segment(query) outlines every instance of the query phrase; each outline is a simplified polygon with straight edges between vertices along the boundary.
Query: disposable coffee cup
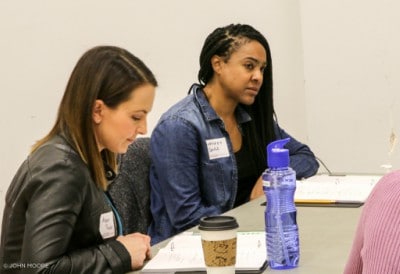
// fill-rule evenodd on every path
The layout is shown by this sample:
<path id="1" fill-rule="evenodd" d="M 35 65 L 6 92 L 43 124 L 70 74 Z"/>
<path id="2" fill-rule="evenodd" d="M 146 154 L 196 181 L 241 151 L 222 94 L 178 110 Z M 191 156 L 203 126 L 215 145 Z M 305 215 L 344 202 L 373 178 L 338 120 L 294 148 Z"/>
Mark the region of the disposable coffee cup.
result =
<path id="1" fill-rule="evenodd" d="M 205 217 L 201 218 L 198 228 L 201 236 L 204 259 L 207 270 L 207 274 L 234 274 L 235 270 L 237 245 L 237 232 L 238 224 L 235 218 L 230 216 L 212 216 L 210 217 Z"/>

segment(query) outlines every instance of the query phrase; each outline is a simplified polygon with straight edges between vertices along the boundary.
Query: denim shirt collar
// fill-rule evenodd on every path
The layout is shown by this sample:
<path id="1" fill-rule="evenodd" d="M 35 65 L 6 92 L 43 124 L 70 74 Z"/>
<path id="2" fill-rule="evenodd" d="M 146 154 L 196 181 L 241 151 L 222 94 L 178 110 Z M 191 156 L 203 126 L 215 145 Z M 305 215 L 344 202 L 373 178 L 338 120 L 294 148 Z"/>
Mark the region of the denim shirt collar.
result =
<path id="1" fill-rule="evenodd" d="M 193 94 L 195 101 L 199 104 L 201 112 L 202 112 L 204 116 L 208 121 L 219 120 L 220 120 L 220 118 L 211 106 L 208 101 L 203 90 L 203 86 L 202 86 L 198 84 L 193 84 L 189 91 L 189 94 Z M 235 113 L 238 123 L 241 124 L 248 122 L 252 120 L 250 115 L 245 111 L 243 107 L 239 104 L 235 111 Z"/>

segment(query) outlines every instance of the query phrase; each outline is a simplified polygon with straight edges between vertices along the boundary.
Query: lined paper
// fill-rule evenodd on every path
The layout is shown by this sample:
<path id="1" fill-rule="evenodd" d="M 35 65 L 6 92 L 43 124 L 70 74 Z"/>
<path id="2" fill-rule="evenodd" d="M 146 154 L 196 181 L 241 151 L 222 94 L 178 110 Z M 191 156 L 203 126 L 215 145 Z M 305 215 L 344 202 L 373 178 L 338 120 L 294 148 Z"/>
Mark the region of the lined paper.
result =
<path id="1" fill-rule="evenodd" d="M 186 232 L 173 237 L 169 243 L 164 248 L 160 249 L 156 256 L 147 263 L 141 272 L 144 273 L 168 273 L 176 271 L 205 271 L 206 267 L 204 261 L 200 235 L 192 232 Z M 258 270 L 262 268 L 267 258 L 265 239 L 265 231 L 260 232 L 237 232 L 237 256 L 235 270 Z"/>
<path id="2" fill-rule="evenodd" d="M 296 203 L 301 202 L 314 202 L 318 203 L 321 202 L 344 203 L 349 202 L 360 203 L 364 203 L 365 201 L 376 184 L 382 176 L 380 175 L 355 175 L 333 176 L 322 174 L 324 175 L 318 175 L 302 180 L 297 181 L 295 196 Z"/>

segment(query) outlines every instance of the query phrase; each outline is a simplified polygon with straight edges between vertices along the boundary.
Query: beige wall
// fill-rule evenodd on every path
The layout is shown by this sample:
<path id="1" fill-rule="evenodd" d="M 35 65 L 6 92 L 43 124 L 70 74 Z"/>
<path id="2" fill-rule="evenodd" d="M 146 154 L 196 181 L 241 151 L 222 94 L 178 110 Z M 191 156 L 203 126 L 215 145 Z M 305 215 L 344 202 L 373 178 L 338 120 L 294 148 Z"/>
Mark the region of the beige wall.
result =
<path id="1" fill-rule="evenodd" d="M 305 89 L 306 93 L 307 131 L 310 144 L 314 150 L 326 163 L 332 171 L 371 173 L 383 172 L 382 164 L 391 163 L 397 170 L 400 166 L 400 156 L 398 144 L 390 155 L 389 140 L 392 132 L 399 136 L 400 124 L 400 18 L 398 14 L 400 7 L 400 2 L 395 0 L 337 0 L 333 1 L 321 0 L 300 0 L 304 58 Z"/>
<path id="2" fill-rule="evenodd" d="M 185 0 L 132 0 L 40 1 L 1 0 L 0 5 L 0 84 L 2 99 L 0 103 L 0 171 L 2 175 L 1 192 L 2 197 L 19 164 L 24 160 L 32 143 L 44 135 L 52 126 L 59 102 L 71 70 L 82 53 L 90 47 L 100 44 L 111 44 L 125 47 L 145 61 L 154 72 L 159 82 L 154 108 L 149 118 L 149 130 L 153 128 L 159 116 L 171 105 L 181 98 L 185 96 L 190 85 L 197 80 L 198 58 L 203 42 L 208 34 L 217 27 L 231 23 L 249 23 L 261 31 L 269 40 L 273 54 L 275 73 L 276 104 L 281 124 L 290 132 L 300 139 L 306 139 L 306 121 L 299 6 L 297 1 L 284 1 L 252 0 L 248 1 L 214 0 L 189 1 Z"/>
<path id="3" fill-rule="evenodd" d="M 400 90 L 400 41 L 398 33 L 400 22 L 396 12 L 400 10 L 400 2 L 393 0 L 335 0 L 251 0 L 247 1 L 215 0 L 190 1 L 184 0 L 144 0 L 30 1 L 2 0 L 0 4 L 0 84 L 2 99 L 0 103 L 0 171 L 2 175 L 1 192 L 2 197 L 16 170 L 27 154 L 31 144 L 46 133 L 52 125 L 59 102 L 71 70 L 82 53 L 90 47 L 100 44 L 111 44 L 125 47 L 145 61 L 154 72 L 159 82 L 154 108 L 149 118 L 149 128 L 150 132 L 161 114 L 171 105 L 184 96 L 192 82 L 196 81 L 199 53 L 206 35 L 216 27 L 233 22 L 249 23 L 259 29 L 269 40 L 273 56 L 275 91 L 275 104 L 281 126 L 301 141 L 307 142 L 332 171 L 371 173 L 384 172 L 380 165 L 389 162 L 397 169 L 400 165 L 399 150 L 396 146 L 392 154 L 388 155 L 390 133 L 399 134 L 400 120 L 399 94 Z M 4 200 L 0 199 L 1 210 Z"/>

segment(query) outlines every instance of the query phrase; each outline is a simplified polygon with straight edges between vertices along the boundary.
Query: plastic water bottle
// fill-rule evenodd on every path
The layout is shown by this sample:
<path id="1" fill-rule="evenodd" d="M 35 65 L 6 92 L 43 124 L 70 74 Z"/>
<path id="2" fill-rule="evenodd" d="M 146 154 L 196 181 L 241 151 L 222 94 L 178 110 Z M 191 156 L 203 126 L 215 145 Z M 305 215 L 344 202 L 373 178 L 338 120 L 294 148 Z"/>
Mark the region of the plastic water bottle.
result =
<path id="1" fill-rule="evenodd" d="M 289 154 L 288 150 L 282 147 L 291 139 L 287 138 L 270 143 L 267 147 L 268 163 L 268 169 L 262 174 L 263 184 L 263 189 L 266 196 L 267 203 L 265 213 L 266 240 L 268 259 L 271 269 L 287 269 L 297 267 L 299 262 L 299 236 L 296 216 L 297 212 L 294 200 L 294 195 L 296 187 L 296 174 L 294 170 L 289 167 Z"/>

